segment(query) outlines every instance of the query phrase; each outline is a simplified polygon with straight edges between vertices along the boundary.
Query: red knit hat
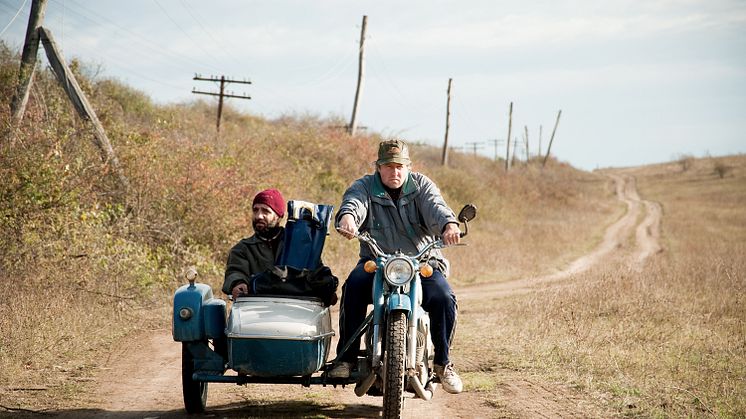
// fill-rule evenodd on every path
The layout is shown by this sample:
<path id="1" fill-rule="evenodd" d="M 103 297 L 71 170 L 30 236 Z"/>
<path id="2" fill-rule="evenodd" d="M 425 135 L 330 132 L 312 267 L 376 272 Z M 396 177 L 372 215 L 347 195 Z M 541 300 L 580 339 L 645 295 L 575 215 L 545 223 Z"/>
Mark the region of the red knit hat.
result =
<path id="1" fill-rule="evenodd" d="M 262 191 L 257 194 L 254 198 L 252 205 L 252 207 L 257 204 L 262 204 L 266 205 L 272 209 L 279 217 L 283 217 L 285 213 L 286 205 L 285 201 L 280 191 L 274 188 L 270 188 Z"/>

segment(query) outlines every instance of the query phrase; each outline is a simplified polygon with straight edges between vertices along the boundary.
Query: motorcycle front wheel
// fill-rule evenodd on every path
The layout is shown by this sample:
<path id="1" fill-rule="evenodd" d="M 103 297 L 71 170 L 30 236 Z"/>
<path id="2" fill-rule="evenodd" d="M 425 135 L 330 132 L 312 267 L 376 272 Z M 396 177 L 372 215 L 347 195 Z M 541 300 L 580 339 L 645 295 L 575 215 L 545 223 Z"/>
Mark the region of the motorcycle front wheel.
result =
<path id="1" fill-rule="evenodd" d="M 406 313 L 399 311 L 389 313 L 386 335 L 385 365 L 383 399 L 383 418 L 400 418 L 403 410 L 403 406 L 406 345 L 406 340 L 407 320 Z"/>

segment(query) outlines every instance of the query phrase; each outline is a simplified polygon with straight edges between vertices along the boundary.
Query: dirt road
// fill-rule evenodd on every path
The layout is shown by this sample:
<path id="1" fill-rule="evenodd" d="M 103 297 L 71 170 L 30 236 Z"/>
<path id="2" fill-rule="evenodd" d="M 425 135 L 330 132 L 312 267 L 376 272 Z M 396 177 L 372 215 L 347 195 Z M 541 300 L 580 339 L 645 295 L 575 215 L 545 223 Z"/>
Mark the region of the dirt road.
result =
<path id="1" fill-rule="evenodd" d="M 97 408 L 60 412 L 62 416 L 78 417 L 85 416 L 125 418 L 159 417 L 163 418 L 184 416 L 181 394 L 180 344 L 172 341 L 169 329 L 144 332 L 129 339 L 118 353 L 112 354 L 108 372 L 98 378 L 98 402 Z M 258 385 L 238 386 L 227 384 L 210 384 L 208 410 L 209 416 L 230 417 L 292 417 L 305 416 L 341 418 L 378 417 L 380 413 L 380 398 L 356 397 L 351 388 L 316 387 L 306 388 L 295 385 Z M 634 177 L 620 173 L 610 173 L 610 177 L 615 182 L 617 198 L 628 206 L 625 215 L 608 227 L 601 243 L 591 252 L 581 257 L 563 269 L 538 277 L 457 289 L 460 301 L 523 293 L 550 286 L 588 269 L 619 249 L 634 234 L 635 240 L 634 253 L 626 255 L 632 265 L 641 266 L 645 259 L 662 249 L 658 241 L 662 211 L 657 203 L 641 200 L 637 192 Z M 582 400 L 570 389 L 520 377 L 514 372 L 504 370 L 505 383 L 502 402 L 508 411 L 515 412 L 516 417 L 587 417 Z M 480 400 L 477 394 L 467 392 L 456 396 L 439 391 L 430 403 L 408 398 L 405 407 L 405 417 L 422 418 L 492 417 L 495 411 Z"/>

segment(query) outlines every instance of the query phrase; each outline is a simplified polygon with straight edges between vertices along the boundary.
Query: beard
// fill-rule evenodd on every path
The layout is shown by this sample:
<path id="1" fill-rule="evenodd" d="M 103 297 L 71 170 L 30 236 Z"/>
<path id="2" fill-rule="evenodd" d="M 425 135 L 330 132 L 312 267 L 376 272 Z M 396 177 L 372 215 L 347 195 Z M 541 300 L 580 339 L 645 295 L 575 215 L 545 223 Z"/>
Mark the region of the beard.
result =
<path id="1" fill-rule="evenodd" d="M 276 236 L 280 229 L 279 223 L 275 223 L 269 224 L 255 220 L 252 220 L 252 225 L 255 233 L 259 236 L 263 238 L 270 239 Z"/>

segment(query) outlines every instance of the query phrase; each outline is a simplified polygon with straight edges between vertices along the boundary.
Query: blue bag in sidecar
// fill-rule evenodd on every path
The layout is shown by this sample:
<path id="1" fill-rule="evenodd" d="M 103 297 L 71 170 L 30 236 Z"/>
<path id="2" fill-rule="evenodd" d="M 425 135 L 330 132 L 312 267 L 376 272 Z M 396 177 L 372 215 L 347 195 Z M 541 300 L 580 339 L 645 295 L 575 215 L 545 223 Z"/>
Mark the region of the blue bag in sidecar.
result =
<path id="1" fill-rule="evenodd" d="M 288 266 L 300 270 L 316 270 L 321 264 L 321 255 L 331 219 L 334 206 L 328 205 L 319 205 L 297 200 L 288 202 L 288 218 L 285 228 L 285 237 L 283 250 L 277 265 L 282 266 Z"/>

